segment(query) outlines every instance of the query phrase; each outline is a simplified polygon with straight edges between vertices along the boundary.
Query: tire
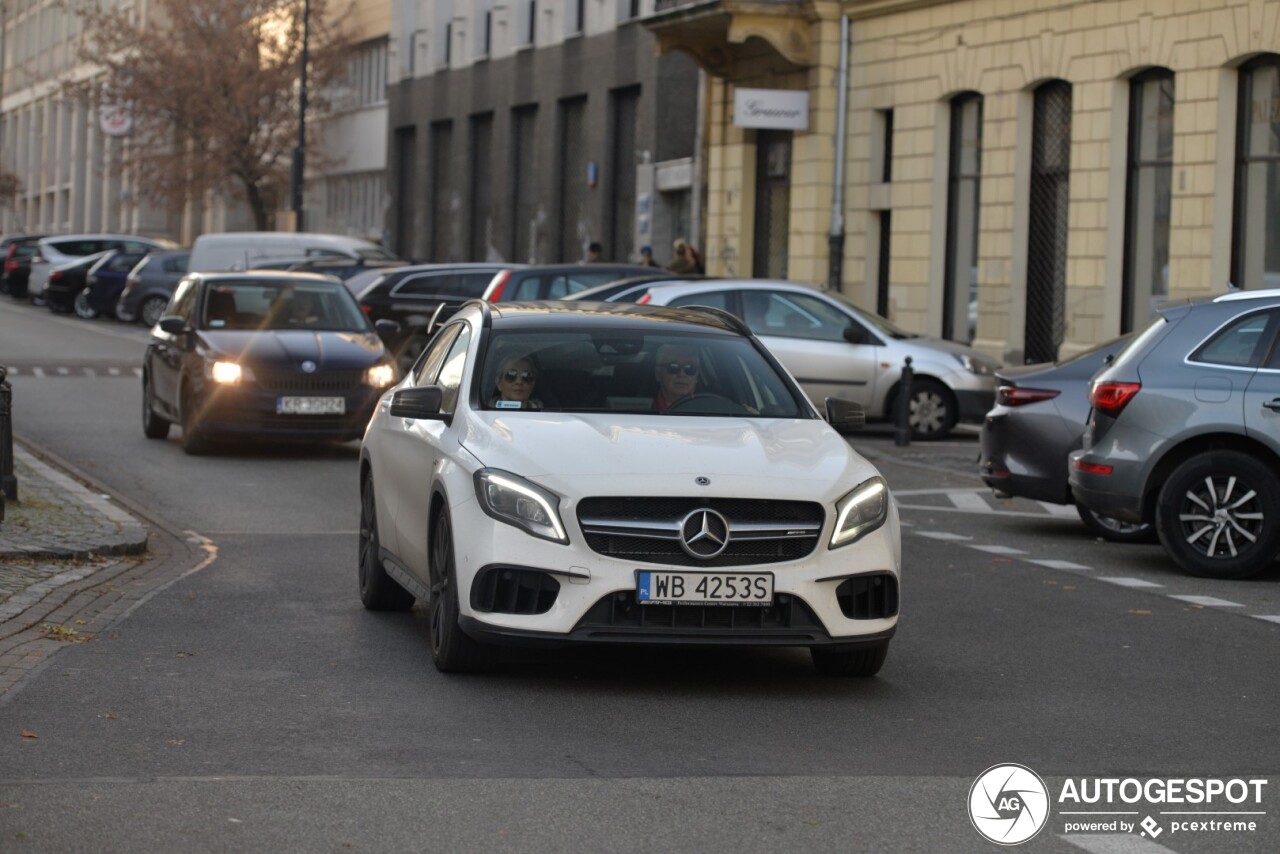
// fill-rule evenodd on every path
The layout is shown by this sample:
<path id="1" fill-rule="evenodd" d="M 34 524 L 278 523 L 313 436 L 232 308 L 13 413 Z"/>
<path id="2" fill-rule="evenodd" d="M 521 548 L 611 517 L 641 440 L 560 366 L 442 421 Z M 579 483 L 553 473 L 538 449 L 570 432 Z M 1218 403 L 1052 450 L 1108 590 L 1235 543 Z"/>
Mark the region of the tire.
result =
<path id="1" fill-rule="evenodd" d="M 946 386 L 932 379 L 920 379 L 912 382 L 908 419 L 913 439 L 927 441 L 941 439 L 951 432 L 958 420 L 957 406 L 954 396 Z"/>
<path id="2" fill-rule="evenodd" d="M 375 611 L 406 611 L 411 609 L 415 601 L 415 596 L 406 590 L 387 573 L 379 557 L 379 540 L 377 528 L 376 505 L 372 474 L 366 474 L 361 484 L 361 506 L 359 532 L 358 579 L 360 599 L 365 609 Z"/>
<path id="3" fill-rule="evenodd" d="M 113 312 L 114 318 L 123 323 L 134 323 L 138 318 L 136 314 L 129 311 L 125 308 L 123 303 L 118 301 L 114 307 Z"/>
<path id="4" fill-rule="evenodd" d="M 883 641 L 873 645 L 859 646 L 850 648 L 832 647 L 811 647 L 810 652 L 815 668 L 821 675 L 831 677 L 853 677 L 866 678 L 875 676 L 881 669 L 886 659 L 889 646 L 889 641 Z"/>
<path id="5" fill-rule="evenodd" d="M 1157 539 L 1154 525 L 1147 523 L 1135 524 L 1108 517 L 1104 517 L 1081 505 L 1077 505 L 1078 514 L 1086 529 L 1095 536 L 1114 542 L 1123 543 L 1155 543 Z"/>
<path id="6" fill-rule="evenodd" d="M 164 313 L 168 300 L 161 297 L 149 297 L 141 302 L 138 314 L 139 321 L 148 328 L 154 327 Z"/>
<path id="7" fill-rule="evenodd" d="M 1280 480 L 1273 471 L 1254 456 L 1234 451 L 1216 450 L 1202 453 L 1183 462 L 1165 482 L 1157 498 L 1156 521 L 1159 540 L 1175 563 L 1192 575 L 1223 579 L 1239 579 L 1254 575 L 1270 566 L 1280 548 Z"/>
<path id="8" fill-rule="evenodd" d="M 144 373 L 142 391 L 142 423 L 145 436 L 150 439 L 166 439 L 170 431 L 170 422 L 154 412 L 153 397 L 149 375 Z"/>
<path id="9" fill-rule="evenodd" d="M 208 452 L 210 446 L 207 438 L 203 433 L 201 420 L 188 391 L 184 389 L 181 401 L 182 429 L 182 445 L 185 453 L 193 456 L 202 455 Z"/>
<path id="10" fill-rule="evenodd" d="M 72 305 L 74 312 L 78 317 L 88 320 L 96 319 L 99 315 L 99 311 L 91 305 L 89 298 L 89 293 L 87 289 L 76 294 Z"/>
<path id="11" fill-rule="evenodd" d="M 430 605 L 430 630 L 433 662 L 439 671 L 447 673 L 483 672 L 491 669 L 497 664 L 497 650 L 491 646 L 480 644 L 464 633 L 459 624 L 458 586 L 455 582 L 455 566 L 451 524 L 447 510 L 442 510 L 435 523 L 430 545 L 431 600 Z"/>

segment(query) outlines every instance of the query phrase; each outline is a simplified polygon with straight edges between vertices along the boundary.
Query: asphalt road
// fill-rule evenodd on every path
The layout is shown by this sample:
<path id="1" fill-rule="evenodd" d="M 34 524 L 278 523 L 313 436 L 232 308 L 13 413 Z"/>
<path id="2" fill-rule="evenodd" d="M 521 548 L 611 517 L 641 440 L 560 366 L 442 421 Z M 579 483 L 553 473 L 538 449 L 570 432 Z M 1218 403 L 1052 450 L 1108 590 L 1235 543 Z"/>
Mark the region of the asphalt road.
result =
<path id="1" fill-rule="evenodd" d="M 903 508 L 903 618 L 884 670 L 873 681 L 826 680 L 815 675 L 804 651 L 608 649 L 513 653 L 493 676 L 445 678 L 430 665 L 425 611 L 393 615 L 365 613 L 356 597 L 357 446 L 250 446 L 192 459 L 176 441 L 148 441 L 140 430 L 138 365 L 146 332 L 106 321 L 86 322 L 0 301 L 0 362 L 13 365 L 17 434 L 67 460 L 171 532 L 197 532 L 217 551 L 208 567 L 161 591 L 107 637 L 66 648 L 0 703 L 0 850 L 407 850 L 990 851 L 965 809 L 973 780 L 992 764 L 1023 763 L 1045 777 L 1055 813 L 1027 851 L 1280 851 L 1280 686 L 1280 571 L 1246 582 L 1212 582 L 1183 576 L 1156 547 L 1097 543 L 1072 516 L 1029 502 L 991 500 L 967 463 L 978 451 L 973 435 L 896 452 L 889 431 L 871 430 L 853 441 L 879 464 Z M 1131 823 L 1150 815 L 1162 823 L 1159 837 L 1067 831 L 1069 805 L 1056 800 L 1067 778 L 1268 778 L 1260 805 L 1118 805 Z M 1169 811 L 1248 811 L 1257 830 L 1235 833 L 1175 832 Z"/>

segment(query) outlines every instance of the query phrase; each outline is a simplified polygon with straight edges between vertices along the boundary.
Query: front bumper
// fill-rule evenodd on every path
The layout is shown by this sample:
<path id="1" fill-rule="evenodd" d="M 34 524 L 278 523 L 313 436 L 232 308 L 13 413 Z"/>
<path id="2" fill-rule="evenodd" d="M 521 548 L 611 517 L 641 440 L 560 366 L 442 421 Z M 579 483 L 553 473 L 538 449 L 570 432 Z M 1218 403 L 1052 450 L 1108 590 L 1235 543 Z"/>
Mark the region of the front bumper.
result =
<path id="1" fill-rule="evenodd" d="M 675 567 L 607 556 L 591 550 L 578 527 L 572 502 L 561 508 L 571 538 L 568 546 L 537 539 L 509 525 L 496 523 L 482 512 L 473 494 L 451 507 L 455 536 L 455 562 L 460 594 L 461 627 L 476 639 L 503 644 L 617 643 L 800 646 L 844 645 L 881 642 L 893 634 L 898 620 L 897 599 L 891 616 L 863 619 L 846 618 L 835 591 L 850 577 L 892 575 L 895 597 L 900 587 L 899 520 L 892 504 L 885 524 L 852 545 L 833 550 L 827 549 L 832 522 L 830 517 L 814 552 L 799 560 L 700 570 L 721 573 L 773 573 L 775 603 L 764 612 L 757 606 L 639 605 L 634 602 L 637 569 L 665 569 L 698 573 L 697 567 Z M 560 591 L 548 610 L 538 614 L 515 614 L 478 611 L 468 595 L 479 570 L 494 565 L 512 563 L 556 576 Z"/>
<path id="2" fill-rule="evenodd" d="M 302 438 L 346 441 L 361 437 L 371 417 L 383 390 L 366 387 L 339 393 L 319 394 L 315 392 L 268 390 L 248 384 L 207 388 L 203 397 L 198 401 L 200 432 L 207 436 L 219 435 L 254 436 L 265 438 Z M 282 414 L 277 412 L 277 399 L 288 396 L 314 397 L 319 396 L 344 398 L 344 415 L 312 415 Z"/>

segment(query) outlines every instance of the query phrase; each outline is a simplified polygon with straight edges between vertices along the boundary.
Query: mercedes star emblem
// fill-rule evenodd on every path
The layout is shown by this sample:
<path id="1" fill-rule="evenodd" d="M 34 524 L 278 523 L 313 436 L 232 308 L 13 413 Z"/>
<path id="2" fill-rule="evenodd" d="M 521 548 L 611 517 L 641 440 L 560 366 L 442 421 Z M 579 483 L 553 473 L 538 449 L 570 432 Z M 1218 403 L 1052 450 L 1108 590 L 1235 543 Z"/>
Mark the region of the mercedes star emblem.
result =
<path id="1" fill-rule="evenodd" d="M 696 484 L 700 486 L 708 486 L 711 482 L 709 478 L 704 476 L 698 476 L 695 480 Z"/>
<path id="2" fill-rule="evenodd" d="M 680 543 L 683 550 L 692 557 L 704 560 L 709 560 L 721 554 L 728 545 L 730 538 L 730 526 L 725 517 L 716 511 L 704 507 L 690 512 L 680 523 Z"/>
<path id="3" fill-rule="evenodd" d="M 303 372 L 310 374 L 316 372 L 317 366 L 315 362 L 308 360 L 302 362 L 300 367 Z"/>

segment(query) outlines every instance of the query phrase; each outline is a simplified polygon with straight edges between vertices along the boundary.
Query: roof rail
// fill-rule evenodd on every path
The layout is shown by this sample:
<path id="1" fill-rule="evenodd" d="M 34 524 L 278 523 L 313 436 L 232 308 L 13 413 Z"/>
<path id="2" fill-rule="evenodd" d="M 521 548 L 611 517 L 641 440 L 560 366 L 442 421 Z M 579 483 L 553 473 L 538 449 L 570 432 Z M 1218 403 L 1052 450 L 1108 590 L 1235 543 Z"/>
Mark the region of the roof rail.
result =
<path id="1" fill-rule="evenodd" d="M 1271 298 L 1280 297 L 1280 289 L 1272 288 L 1267 289 L 1245 290 L 1234 290 L 1216 297 L 1213 302 L 1229 302 L 1252 299 L 1263 298 Z"/>
<path id="2" fill-rule="evenodd" d="M 737 316 L 720 308 L 693 304 L 681 306 L 679 308 L 694 310 L 706 314 L 719 320 L 745 336 L 750 337 L 754 334 L 749 326 Z"/>
<path id="3" fill-rule="evenodd" d="M 492 327 L 492 304 L 482 299 L 474 298 L 466 301 L 459 306 L 457 310 L 459 312 L 474 304 L 478 306 L 481 310 L 482 316 L 482 327 L 488 329 Z"/>

